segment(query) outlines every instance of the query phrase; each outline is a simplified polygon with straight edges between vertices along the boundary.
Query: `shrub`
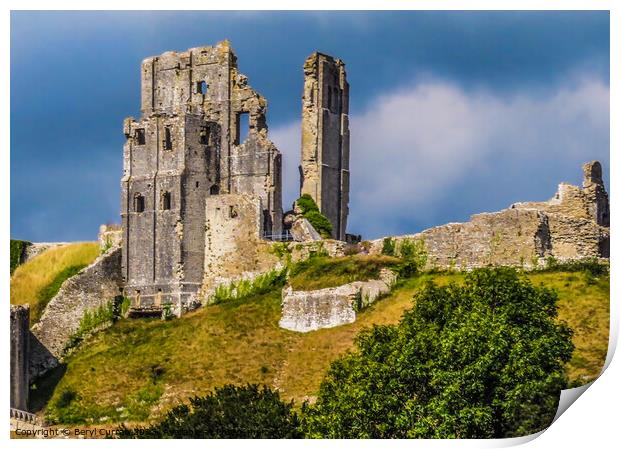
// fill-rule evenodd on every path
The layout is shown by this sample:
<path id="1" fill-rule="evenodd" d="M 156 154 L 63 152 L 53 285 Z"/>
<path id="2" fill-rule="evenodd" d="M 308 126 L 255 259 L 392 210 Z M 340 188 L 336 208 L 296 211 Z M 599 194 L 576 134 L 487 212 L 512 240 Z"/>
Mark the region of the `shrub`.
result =
<path id="1" fill-rule="evenodd" d="M 261 388 L 253 383 L 246 386 L 226 385 L 203 397 L 192 397 L 189 405 L 183 404 L 170 410 L 162 421 L 149 427 L 140 427 L 130 430 L 122 424 L 118 429 L 117 437 L 122 438 L 300 438 L 298 415 L 293 411 L 293 403 L 286 403 L 281 400 L 278 393 L 265 386 Z"/>
<path id="2" fill-rule="evenodd" d="M 80 344 L 86 336 L 103 327 L 110 325 L 114 323 L 124 316 L 130 305 L 130 299 L 122 296 L 117 296 L 112 300 L 91 311 L 86 310 L 80 321 L 78 329 L 70 338 L 64 349 L 65 354 Z"/>
<path id="3" fill-rule="evenodd" d="M 217 286 L 213 294 L 206 300 L 207 304 L 216 304 L 227 301 L 244 299 L 251 296 L 263 294 L 272 290 L 283 286 L 286 280 L 288 269 L 285 267 L 281 269 L 273 269 L 268 272 L 258 276 L 252 280 L 244 279 L 228 284 L 222 284 Z"/>
<path id="4" fill-rule="evenodd" d="M 384 255 L 391 256 L 395 256 L 395 243 L 393 238 L 389 237 L 388 237 L 383 240 L 382 254 Z"/>
<path id="5" fill-rule="evenodd" d="M 313 198 L 308 194 L 303 194 L 296 202 L 297 206 L 301 209 L 303 217 L 307 219 L 317 232 L 324 238 L 331 238 L 332 224 L 320 211 Z"/>
<path id="6" fill-rule="evenodd" d="M 112 237 L 108 235 L 105 236 L 104 244 L 101 248 L 100 250 L 100 254 L 104 254 L 106 253 L 112 248 L 113 244 Z"/>
<path id="7" fill-rule="evenodd" d="M 406 278 L 411 277 L 416 274 L 419 270 L 425 266 L 427 259 L 427 254 L 425 248 L 424 241 L 416 240 L 404 239 L 401 243 L 399 250 L 399 255 L 402 260 L 402 262 L 398 265 L 397 270 L 400 278 Z"/>
<path id="8" fill-rule="evenodd" d="M 552 290 L 534 286 L 511 268 L 486 268 L 469 273 L 463 286 L 453 284 L 442 287 L 429 283 L 416 295 L 413 308 L 405 313 L 398 325 L 376 326 L 360 334 L 356 342 L 357 350 L 333 362 L 321 385 L 316 403 L 302 406 L 302 428 L 309 437 L 351 438 L 499 438 L 530 434 L 550 425 L 555 414 L 560 392 L 566 385 L 564 366 L 572 354 L 571 332 L 566 325 L 557 323 L 557 296 Z"/>
<path id="9" fill-rule="evenodd" d="M 308 194 L 304 194 L 296 200 L 296 204 L 301 210 L 304 215 L 308 212 L 313 211 L 320 211 L 316 203 L 312 197 Z"/>
<path id="10" fill-rule="evenodd" d="M 324 238 L 330 238 L 332 230 L 332 225 L 330 221 L 322 214 L 317 210 L 313 210 L 304 214 L 304 218 L 306 218 L 318 233 Z"/>

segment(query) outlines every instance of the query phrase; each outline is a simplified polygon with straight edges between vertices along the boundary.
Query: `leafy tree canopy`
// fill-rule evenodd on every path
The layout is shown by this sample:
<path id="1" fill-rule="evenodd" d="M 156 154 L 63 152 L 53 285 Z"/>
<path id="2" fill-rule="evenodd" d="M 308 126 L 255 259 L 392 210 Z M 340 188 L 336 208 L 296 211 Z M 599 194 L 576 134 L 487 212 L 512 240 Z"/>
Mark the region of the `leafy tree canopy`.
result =
<path id="1" fill-rule="evenodd" d="M 539 431 L 550 424 L 555 414 L 560 391 L 566 384 L 563 364 L 570 359 L 573 348 L 570 328 L 557 321 L 557 295 L 549 289 L 534 286 L 513 269 L 505 268 L 475 270 L 466 276 L 464 285 L 439 286 L 429 282 L 414 299 L 414 307 L 404 314 L 399 325 L 376 326 L 357 337 L 357 350 L 334 362 L 321 386 L 317 401 L 313 406 L 304 405 L 302 427 L 307 436 L 341 438 L 496 438 L 523 435 Z"/>
<path id="2" fill-rule="evenodd" d="M 292 403 L 284 403 L 277 393 L 264 386 L 260 388 L 254 384 L 243 386 L 227 385 L 204 397 L 193 397 L 189 405 L 185 404 L 173 408 L 161 422 L 150 427 L 131 429 L 121 426 L 118 433 L 119 438 L 297 438 L 302 437 L 298 430 L 299 424 L 297 415 L 292 409 Z"/>

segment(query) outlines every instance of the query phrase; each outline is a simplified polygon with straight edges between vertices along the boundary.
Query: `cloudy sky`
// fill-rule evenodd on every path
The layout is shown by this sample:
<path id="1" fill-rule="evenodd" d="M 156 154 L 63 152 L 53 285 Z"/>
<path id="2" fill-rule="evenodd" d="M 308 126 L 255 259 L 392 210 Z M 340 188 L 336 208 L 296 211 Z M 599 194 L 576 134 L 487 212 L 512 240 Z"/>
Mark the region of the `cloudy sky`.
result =
<path id="1" fill-rule="evenodd" d="M 411 233 L 442 223 L 467 220 L 472 213 L 497 210 L 517 201 L 549 199 L 560 181 L 581 183 L 580 164 L 593 159 L 602 161 L 608 185 L 609 161 L 609 16 L 607 12 L 407 12 L 331 13 L 91 12 L 13 12 L 11 18 L 11 236 L 34 241 L 94 240 L 100 223 L 119 222 L 120 178 L 122 169 L 123 117 L 139 115 L 139 65 L 143 58 L 170 50 L 182 50 L 229 38 L 236 52 L 240 70 L 249 77 L 250 84 L 268 99 L 270 136 L 284 155 L 284 202 L 287 206 L 297 197 L 303 60 L 315 49 L 344 59 L 351 88 L 351 199 L 348 231 L 372 238 L 387 234 Z"/>

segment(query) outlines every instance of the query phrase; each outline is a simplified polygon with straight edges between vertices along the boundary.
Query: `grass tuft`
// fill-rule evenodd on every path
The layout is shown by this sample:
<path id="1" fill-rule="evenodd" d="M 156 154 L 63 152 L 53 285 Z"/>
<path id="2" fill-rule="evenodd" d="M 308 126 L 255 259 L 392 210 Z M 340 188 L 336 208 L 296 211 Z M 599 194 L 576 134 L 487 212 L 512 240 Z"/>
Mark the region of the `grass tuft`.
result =
<path id="1" fill-rule="evenodd" d="M 385 256 L 356 255 L 336 258 L 321 256 L 312 257 L 302 262 L 295 264 L 291 270 L 288 283 L 296 290 L 314 290 L 333 287 L 356 281 L 364 281 L 378 278 L 382 268 L 389 267 L 394 267 L 401 261 L 397 258 Z"/>

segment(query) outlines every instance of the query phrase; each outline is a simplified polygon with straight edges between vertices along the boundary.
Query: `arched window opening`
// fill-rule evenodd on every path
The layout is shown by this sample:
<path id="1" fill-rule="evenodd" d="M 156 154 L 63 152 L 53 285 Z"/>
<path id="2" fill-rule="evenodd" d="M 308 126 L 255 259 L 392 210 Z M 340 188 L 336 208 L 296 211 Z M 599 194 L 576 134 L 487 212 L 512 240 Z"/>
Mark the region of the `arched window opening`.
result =
<path id="1" fill-rule="evenodd" d="M 211 195 L 215 195 L 219 194 L 219 186 L 215 184 L 210 187 L 210 193 Z"/>

